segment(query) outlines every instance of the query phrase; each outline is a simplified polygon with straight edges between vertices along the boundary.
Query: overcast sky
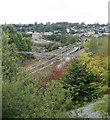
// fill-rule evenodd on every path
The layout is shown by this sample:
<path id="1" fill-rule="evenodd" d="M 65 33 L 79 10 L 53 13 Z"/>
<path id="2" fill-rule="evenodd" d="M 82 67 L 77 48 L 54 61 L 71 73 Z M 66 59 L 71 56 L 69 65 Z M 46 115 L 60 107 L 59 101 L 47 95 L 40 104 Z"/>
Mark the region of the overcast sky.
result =
<path id="1" fill-rule="evenodd" d="M 109 0 L 1 0 L 0 3 L 0 24 L 8 23 L 6 24 L 13 23 L 32 23 L 36 22 L 40 23 L 53 22 L 73 22 L 71 23 L 77 22 L 82 23 L 80 22 L 85 22 L 86 24 L 91 23 L 107 23 L 108 21 L 108 4 Z"/>

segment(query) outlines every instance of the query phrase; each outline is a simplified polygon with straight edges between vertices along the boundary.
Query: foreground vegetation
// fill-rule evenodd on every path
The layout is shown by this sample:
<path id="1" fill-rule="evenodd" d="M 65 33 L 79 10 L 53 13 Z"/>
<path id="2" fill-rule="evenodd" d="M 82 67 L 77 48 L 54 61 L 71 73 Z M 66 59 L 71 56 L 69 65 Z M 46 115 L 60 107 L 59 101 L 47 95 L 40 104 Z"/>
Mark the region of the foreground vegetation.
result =
<path id="1" fill-rule="evenodd" d="M 107 45 L 108 39 L 107 37 L 95 38 L 91 37 L 84 45 L 85 49 L 88 53 L 82 53 L 76 58 L 67 63 L 61 68 L 57 69 L 55 67 L 51 69 L 51 73 L 48 75 L 40 75 L 35 78 L 34 76 L 29 74 L 22 66 L 22 57 L 16 53 L 17 50 L 22 48 L 20 46 L 26 45 L 27 42 L 24 43 L 25 39 L 19 47 L 19 40 L 15 40 L 19 38 L 15 36 L 19 33 L 14 32 L 12 27 L 12 32 L 7 32 L 7 29 L 3 29 L 2 37 L 3 39 L 3 56 L 2 60 L 3 78 L 3 118 L 69 118 L 70 116 L 65 113 L 69 110 L 77 108 L 98 98 L 109 94 L 108 81 L 108 76 L 109 72 L 108 63 L 108 52 Z M 98 104 L 99 108 L 104 104 Z M 105 106 L 105 111 L 108 106 Z"/>

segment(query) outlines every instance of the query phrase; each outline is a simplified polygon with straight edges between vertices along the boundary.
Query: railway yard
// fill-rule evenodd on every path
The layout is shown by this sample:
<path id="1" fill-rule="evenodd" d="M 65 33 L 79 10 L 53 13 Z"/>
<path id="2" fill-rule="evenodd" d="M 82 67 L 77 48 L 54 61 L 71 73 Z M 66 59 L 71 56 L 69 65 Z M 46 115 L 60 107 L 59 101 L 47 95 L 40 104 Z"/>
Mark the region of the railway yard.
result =
<path id="1" fill-rule="evenodd" d="M 84 49 L 82 49 L 82 45 L 79 41 L 79 43 L 73 44 L 67 45 L 69 46 L 64 46 L 63 48 L 57 49 L 53 51 L 47 53 L 43 53 L 42 55 L 42 53 L 38 53 L 38 54 L 37 56 L 38 58 L 40 54 L 41 59 L 45 59 L 46 60 L 42 63 L 38 65 L 32 65 L 28 67 L 28 69 L 31 73 L 32 74 L 36 73 L 37 72 L 41 71 L 49 67 L 54 64 L 57 66 L 61 66 L 60 67 L 68 60 L 75 57 L 75 56 Z M 33 53 L 33 54 L 37 54 L 37 53 Z"/>

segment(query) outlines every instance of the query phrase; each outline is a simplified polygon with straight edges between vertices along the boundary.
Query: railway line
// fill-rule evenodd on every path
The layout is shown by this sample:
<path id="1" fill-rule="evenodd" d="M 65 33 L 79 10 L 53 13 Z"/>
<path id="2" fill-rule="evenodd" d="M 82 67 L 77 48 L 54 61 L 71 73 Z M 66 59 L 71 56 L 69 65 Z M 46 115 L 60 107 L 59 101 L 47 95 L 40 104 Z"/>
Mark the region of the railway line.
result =
<path id="1" fill-rule="evenodd" d="M 52 57 L 57 57 L 53 55 L 50 54 L 57 54 L 55 53 L 60 54 L 64 53 L 69 50 L 70 50 L 74 47 L 82 44 L 80 43 L 82 42 L 77 42 L 76 44 L 74 43 L 75 44 L 70 44 L 66 46 L 65 46 L 62 48 L 57 49 L 47 53 L 51 55 L 47 55 L 46 57 L 48 60 L 54 58 Z M 44 59 L 45 59 L 45 56 L 43 56 L 39 58 Z"/>
<path id="2" fill-rule="evenodd" d="M 51 55 L 46 57 L 48 58 L 46 59 L 49 59 L 45 62 L 39 65 L 30 66 L 28 69 L 31 73 L 32 74 L 36 72 L 40 71 L 50 66 L 56 62 L 56 61 L 60 63 L 64 61 L 65 61 L 65 57 L 68 56 L 73 53 L 76 52 L 82 48 L 81 45 L 81 43 L 76 43 L 78 44 L 73 44 L 66 46 L 61 49 L 58 49 L 48 53 L 49 54 Z M 72 58 L 72 55 L 71 56 Z"/>

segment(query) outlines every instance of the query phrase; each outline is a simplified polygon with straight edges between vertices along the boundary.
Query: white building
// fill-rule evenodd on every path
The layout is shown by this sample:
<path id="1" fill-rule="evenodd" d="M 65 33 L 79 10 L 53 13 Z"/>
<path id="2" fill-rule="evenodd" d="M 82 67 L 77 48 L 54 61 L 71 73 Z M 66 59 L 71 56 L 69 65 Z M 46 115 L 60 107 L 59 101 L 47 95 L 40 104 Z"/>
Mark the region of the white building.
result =
<path id="1" fill-rule="evenodd" d="M 32 34 L 34 32 L 28 31 L 30 32 L 26 32 L 26 34 Z"/>
<path id="2" fill-rule="evenodd" d="M 67 33 L 71 32 L 70 31 L 70 29 L 68 28 L 66 28 Z"/>
<path id="3" fill-rule="evenodd" d="M 53 33 L 51 32 L 44 32 L 43 35 L 53 35 Z"/>

